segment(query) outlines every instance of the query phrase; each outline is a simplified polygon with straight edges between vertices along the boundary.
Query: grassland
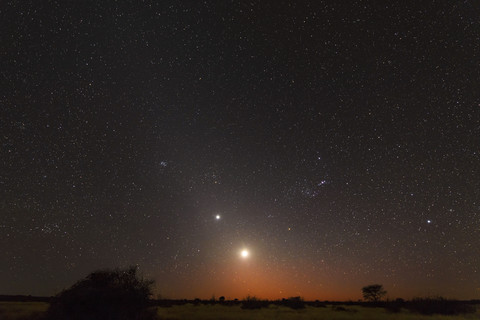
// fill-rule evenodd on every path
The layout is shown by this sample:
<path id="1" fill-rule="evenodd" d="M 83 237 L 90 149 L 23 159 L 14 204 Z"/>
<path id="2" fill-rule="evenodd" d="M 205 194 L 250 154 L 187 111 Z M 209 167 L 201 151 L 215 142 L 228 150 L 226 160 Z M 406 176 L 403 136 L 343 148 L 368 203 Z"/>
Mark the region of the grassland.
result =
<path id="1" fill-rule="evenodd" d="M 289 319 L 310 320 L 316 319 L 321 320 L 378 320 L 382 319 L 391 320 L 480 320 L 480 311 L 477 306 L 477 313 L 464 315 L 450 316 L 446 316 L 438 315 L 428 316 L 411 313 L 404 309 L 399 313 L 390 313 L 382 308 L 370 308 L 359 306 L 340 306 L 314 307 L 308 306 L 304 309 L 296 310 L 283 306 L 271 305 L 267 308 L 252 310 L 241 309 L 240 305 L 226 306 L 217 304 L 213 305 L 202 305 L 187 304 L 168 307 L 157 307 L 157 313 L 159 320 L 207 320 L 214 319 L 233 320 L 254 319 L 263 320 L 268 319 L 285 320 Z M 48 303 L 40 302 L 0 302 L 0 319 L 5 320 L 26 320 L 31 319 L 40 320 L 48 308 Z"/>
<path id="2" fill-rule="evenodd" d="M 5 320 L 16 320 L 39 319 L 47 310 L 50 304 L 43 302 L 0 302 L 0 319 Z"/>
<path id="3" fill-rule="evenodd" d="M 271 305 L 267 308 L 252 310 L 241 309 L 240 306 L 200 305 L 187 304 L 182 306 L 174 306 L 167 308 L 158 308 L 158 315 L 161 320 L 199 320 L 222 319 L 226 320 L 269 319 L 287 320 L 288 319 L 311 320 L 315 319 L 322 320 L 378 320 L 382 319 L 401 320 L 449 320 L 480 319 L 480 312 L 477 310 L 476 314 L 471 314 L 455 316 L 442 316 L 438 315 L 428 316 L 411 313 L 405 310 L 399 313 L 390 313 L 382 308 L 369 308 L 358 306 L 344 306 L 341 308 L 330 306 L 317 308 L 308 306 L 304 309 L 300 310 L 294 310 L 290 308 L 281 306 Z M 343 311 L 337 311 L 338 308 Z"/>

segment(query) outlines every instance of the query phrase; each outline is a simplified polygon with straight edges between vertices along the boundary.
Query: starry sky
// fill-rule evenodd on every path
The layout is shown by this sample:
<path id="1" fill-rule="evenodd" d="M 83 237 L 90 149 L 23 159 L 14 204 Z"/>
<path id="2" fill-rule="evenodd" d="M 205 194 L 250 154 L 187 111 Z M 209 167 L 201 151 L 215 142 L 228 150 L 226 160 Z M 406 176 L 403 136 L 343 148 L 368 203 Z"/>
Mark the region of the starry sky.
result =
<path id="1" fill-rule="evenodd" d="M 308 4 L 291 1 L 48 1 L 4 1 L 0 8 L 0 278 L 1 294 L 53 295 L 95 270 L 136 265 L 145 276 L 156 280 L 156 294 L 169 298 L 209 298 L 213 295 L 241 299 L 249 294 L 272 299 L 299 295 L 308 299 L 361 299 L 361 287 L 374 283 L 383 284 L 390 298 L 435 295 L 463 299 L 480 299 L 480 4 L 476 1 L 312 1 Z"/>

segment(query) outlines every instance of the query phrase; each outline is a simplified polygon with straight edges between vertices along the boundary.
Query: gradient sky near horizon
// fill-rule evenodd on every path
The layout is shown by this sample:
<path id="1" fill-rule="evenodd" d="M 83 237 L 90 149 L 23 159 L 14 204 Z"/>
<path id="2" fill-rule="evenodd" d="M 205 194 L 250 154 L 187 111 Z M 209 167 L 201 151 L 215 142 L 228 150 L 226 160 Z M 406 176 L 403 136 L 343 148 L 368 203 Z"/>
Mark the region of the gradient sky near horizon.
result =
<path id="1" fill-rule="evenodd" d="M 137 265 L 143 274 L 157 281 L 156 293 L 168 298 L 244 297 L 249 294 L 269 299 L 294 296 L 324 300 L 360 299 L 362 286 L 381 282 L 391 298 L 436 295 L 462 299 L 480 299 L 480 3 L 476 1 L 313 1 L 309 4 L 285 1 L 106 1 L 5 1 L 0 8 L 0 294 L 53 295 L 95 270 Z"/>

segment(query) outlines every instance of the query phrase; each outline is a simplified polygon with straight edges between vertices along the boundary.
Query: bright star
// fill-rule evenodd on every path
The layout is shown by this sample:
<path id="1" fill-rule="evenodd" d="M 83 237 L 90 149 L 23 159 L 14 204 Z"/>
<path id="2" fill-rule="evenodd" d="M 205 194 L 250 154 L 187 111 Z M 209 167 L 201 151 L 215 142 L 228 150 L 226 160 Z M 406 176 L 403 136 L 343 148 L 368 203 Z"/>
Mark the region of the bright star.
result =
<path id="1" fill-rule="evenodd" d="M 215 217 L 216 220 L 220 220 L 221 217 L 218 213 Z"/>
<path id="2" fill-rule="evenodd" d="M 247 258 L 249 255 L 249 251 L 245 249 L 241 251 L 241 254 L 242 258 Z"/>

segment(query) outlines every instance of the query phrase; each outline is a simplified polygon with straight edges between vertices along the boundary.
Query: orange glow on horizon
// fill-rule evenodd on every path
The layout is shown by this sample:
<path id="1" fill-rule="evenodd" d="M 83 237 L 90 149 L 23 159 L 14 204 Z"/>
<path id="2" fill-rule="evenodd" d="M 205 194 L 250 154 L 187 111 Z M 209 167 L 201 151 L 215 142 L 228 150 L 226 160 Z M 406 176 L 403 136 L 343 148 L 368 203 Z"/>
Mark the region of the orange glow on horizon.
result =
<path id="1" fill-rule="evenodd" d="M 215 264 L 212 270 L 197 270 L 190 275 L 191 279 L 176 282 L 173 277 L 169 285 L 160 286 L 158 290 L 162 297 L 176 299 L 209 299 L 213 296 L 219 297 L 224 296 L 228 299 L 242 299 L 248 296 L 254 296 L 258 298 L 272 300 L 298 296 L 308 300 L 358 300 L 361 296 L 360 288 L 356 287 L 348 288 L 349 294 L 345 294 L 345 287 L 338 287 L 332 284 L 333 279 L 328 279 L 328 276 L 321 276 L 321 271 L 317 274 L 304 269 L 298 269 L 291 265 L 287 265 L 281 269 L 274 267 L 258 254 L 252 256 L 246 249 L 242 249 L 236 256 Z M 305 262 L 305 268 L 309 268 Z"/>

